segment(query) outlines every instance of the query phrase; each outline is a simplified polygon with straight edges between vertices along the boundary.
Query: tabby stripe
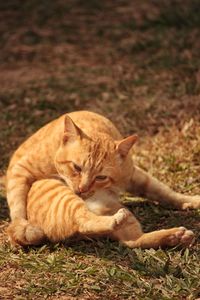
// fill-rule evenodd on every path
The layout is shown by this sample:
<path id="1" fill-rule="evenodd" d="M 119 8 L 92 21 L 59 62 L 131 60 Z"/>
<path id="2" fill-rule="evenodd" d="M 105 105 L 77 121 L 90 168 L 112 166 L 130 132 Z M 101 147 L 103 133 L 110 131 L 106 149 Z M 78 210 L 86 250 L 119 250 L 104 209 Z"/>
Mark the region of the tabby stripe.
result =
<path id="1" fill-rule="evenodd" d="M 60 201 L 60 193 L 59 193 L 56 198 L 57 199 L 53 199 L 51 208 L 53 213 L 53 219 L 54 217 L 57 221 L 58 220 L 58 216 L 57 213 L 58 215 L 58 210 L 62 203 Z"/>
<path id="2" fill-rule="evenodd" d="M 7 193 L 8 201 L 9 205 L 20 205 L 20 202 L 16 202 L 16 194 L 19 197 L 24 198 L 24 191 L 27 192 L 28 192 L 28 186 L 27 186 L 23 184 L 24 185 L 16 186 L 15 190 L 10 191 Z M 26 197 L 24 200 L 25 204 L 26 202 Z M 24 203 L 23 204 L 24 206 Z"/>
<path id="3" fill-rule="evenodd" d="M 68 220 L 73 220 L 73 216 L 72 209 L 74 206 L 75 205 L 77 204 L 77 199 L 75 195 L 72 195 L 72 198 L 67 201 L 68 205 L 68 209 L 66 211 L 67 213 L 66 218 L 70 219 Z"/>
<path id="4" fill-rule="evenodd" d="M 50 215 L 51 221 L 51 225 L 54 221 L 55 223 L 54 227 L 53 225 L 54 231 L 54 235 L 56 239 L 58 237 L 61 238 L 61 236 L 64 236 L 64 232 L 68 229 L 64 226 L 64 220 L 60 218 L 59 219 L 60 214 L 59 212 L 63 211 L 63 207 L 66 201 L 60 201 L 60 198 L 59 198 L 56 204 L 56 208 L 55 205 L 52 209 L 52 214 Z M 53 217 L 53 221 L 52 219 Z"/>
<path id="5" fill-rule="evenodd" d="M 72 163 L 72 161 L 66 160 L 62 161 L 57 161 L 57 163 L 63 164 Z"/>
<path id="6" fill-rule="evenodd" d="M 56 189 L 56 193 L 54 191 L 54 195 L 53 193 L 54 196 L 57 192 L 57 189 L 60 188 L 60 184 L 58 183 L 53 186 L 50 184 L 51 185 L 47 184 L 41 185 L 40 189 L 37 189 L 34 194 L 32 198 L 32 201 L 36 201 L 34 200 L 38 198 L 42 195 L 42 197 L 47 197 L 47 195 L 50 191 L 51 192 Z"/>
<path id="7" fill-rule="evenodd" d="M 24 176 L 23 178 L 21 175 L 21 178 L 17 177 L 19 178 L 9 180 L 8 184 L 7 185 L 7 191 L 10 192 L 11 192 L 14 187 L 15 189 L 17 185 L 18 186 L 20 184 L 25 184 Z"/>
<path id="8" fill-rule="evenodd" d="M 70 205 L 71 201 L 75 201 L 74 200 L 73 196 L 71 199 L 67 199 L 63 204 L 61 214 L 61 218 L 63 221 L 65 227 L 67 228 L 69 227 L 68 208 L 69 210 L 68 206 Z"/>
<path id="9" fill-rule="evenodd" d="M 40 165 L 36 167 L 38 168 L 36 170 L 43 175 L 43 174 L 47 173 L 43 170 L 42 169 Z"/>
<path id="10" fill-rule="evenodd" d="M 49 185 L 49 180 L 48 179 L 45 179 L 37 181 L 34 183 L 38 186 L 36 187 L 41 189 L 42 186 L 42 188 L 45 187 L 48 183 Z M 35 193 L 35 190 L 34 191 Z"/>
<path id="11" fill-rule="evenodd" d="M 14 167 L 17 168 L 18 166 L 21 167 L 23 169 L 25 169 L 32 177 L 36 177 L 35 176 L 31 170 L 26 166 L 22 165 L 21 163 L 16 163 L 18 164 Z M 17 174 L 15 173 L 14 173 L 15 175 Z"/>
<path id="12" fill-rule="evenodd" d="M 73 214 L 73 218 L 76 218 L 75 215 L 79 210 L 82 206 L 83 208 L 83 204 L 84 206 L 85 204 L 81 202 L 80 203 L 76 203 L 76 206 L 74 207 Z"/>
<path id="13" fill-rule="evenodd" d="M 68 215 L 69 219 L 72 219 L 74 216 L 76 209 L 77 204 L 79 208 L 79 204 L 75 201 L 75 202 L 71 204 L 68 211 Z"/>
<path id="14" fill-rule="evenodd" d="M 40 208 L 40 214 L 39 219 L 42 225 L 43 227 L 43 225 L 46 220 L 47 214 L 49 210 L 50 205 L 52 201 L 52 199 L 50 198 L 48 199 L 44 199 L 46 200 L 45 203 L 43 203 L 44 206 Z"/>
<path id="15" fill-rule="evenodd" d="M 64 221 L 65 218 L 65 214 L 67 210 L 66 206 L 67 207 L 71 201 L 74 201 L 74 197 L 70 197 L 69 199 L 69 196 L 65 194 L 63 194 L 61 199 L 66 198 L 61 202 L 60 203 L 59 211 L 57 212 L 57 216 L 56 216 L 58 220 L 59 215 L 60 217 L 59 219 Z"/>
<path id="16" fill-rule="evenodd" d="M 39 197 L 41 198 L 40 205 L 38 207 L 38 211 L 40 211 L 40 210 L 43 206 L 44 205 L 43 200 L 45 196 L 46 199 L 47 197 L 50 203 L 50 207 L 53 202 L 54 204 L 55 199 L 54 197 L 58 195 L 58 186 L 57 189 L 52 191 L 50 186 L 50 189 L 40 196 L 38 197 L 39 200 Z M 33 203 L 35 200 L 35 202 L 39 201 L 35 198 L 37 198 L 37 195 L 33 195 L 36 197 L 33 197 Z M 49 193 L 49 197 L 48 195 Z"/>
<path id="17" fill-rule="evenodd" d="M 12 175 L 12 180 L 16 180 L 16 182 L 21 179 L 22 181 L 22 178 L 25 183 L 26 181 L 26 177 L 23 175 L 25 174 L 17 173 L 14 175 Z M 7 186 L 9 189 L 9 184 L 10 180 L 8 178 L 7 182 Z"/>
<path id="18" fill-rule="evenodd" d="M 66 208 L 66 205 L 68 205 L 68 202 L 67 195 L 63 193 L 64 194 L 60 196 L 60 201 L 59 206 L 57 212 L 57 218 L 61 220 L 63 220 L 63 212 Z"/>
<path id="19" fill-rule="evenodd" d="M 43 205 L 40 205 L 39 209 L 38 209 L 40 213 L 39 214 L 40 223 L 41 221 L 43 225 L 44 221 L 45 223 L 46 217 L 47 216 L 49 209 L 50 211 L 50 207 L 52 200 L 53 199 L 49 198 L 44 200 L 47 200 L 41 204 Z"/>
<path id="20" fill-rule="evenodd" d="M 55 218 L 52 218 L 53 212 L 54 214 L 52 207 L 52 203 L 56 204 L 55 203 L 55 199 L 52 201 L 50 202 L 49 207 L 49 208 L 45 217 L 44 218 L 44 222 L 48 224 L 44 226 L 48 228 L 50 223 L 54 228 L 54 226 Z M 52 200 L 52 198 L 50 199 Z"/>
<path id="21" fill-rule="evenodd" d="M 30 165 L 28 166 L 33 167 L 33 165 L 35 166 L 35 161 L 33 158 L 31 160 L 30 157 L 25 161 Z M 33 164 L 33 160 L 34 160 L 34 164 Z"/>

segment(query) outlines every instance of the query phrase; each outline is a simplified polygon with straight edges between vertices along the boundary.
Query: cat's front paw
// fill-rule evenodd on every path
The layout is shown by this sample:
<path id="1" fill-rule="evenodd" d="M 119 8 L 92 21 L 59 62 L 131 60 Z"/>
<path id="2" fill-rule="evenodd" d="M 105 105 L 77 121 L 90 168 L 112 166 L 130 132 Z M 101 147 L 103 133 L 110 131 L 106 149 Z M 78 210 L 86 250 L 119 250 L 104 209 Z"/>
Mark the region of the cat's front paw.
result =
<path id="1" fill-rule="evenodd" d="M 118 229 L 120 227 L 127 221 L 128 217 L 129 215 L 130 217 L 130 213 L 126 208 L 122 208 L 120 209 L 119 209 L 117 213 L 114 213 L 116 214 L 112 217 L 114 217 L 113 228 L 114 229 Z"/>
<path id="2" fill-rule="evenodd" d="M 172 246 L 181 245 L 187 247 L 187 246 L 191 246 L 194 242 L 195 239 L 193 231 L 189 230 L 188 230 L 184 227 L 180 227 L 178 228 L 174 228 L 172 233 L 167 236 L 165 240 L 165 244 L 168 246 Z"/>

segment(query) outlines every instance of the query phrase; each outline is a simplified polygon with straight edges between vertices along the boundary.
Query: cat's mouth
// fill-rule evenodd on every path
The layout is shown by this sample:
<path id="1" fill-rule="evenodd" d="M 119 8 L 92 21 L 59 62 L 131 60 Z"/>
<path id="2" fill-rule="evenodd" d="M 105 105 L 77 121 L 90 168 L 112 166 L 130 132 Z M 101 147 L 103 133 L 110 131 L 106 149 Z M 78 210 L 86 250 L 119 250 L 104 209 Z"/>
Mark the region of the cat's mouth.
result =
<path id="1" fill-rule="evenodd" d="M 94 191 L 91 191 L 83 193 L 77 192 L 75 192 L 78 196 L 84 200 L 88 199 L 90 197 L 94 194 Z"/>
<path id="2" fill-rule="evenodd" d="M 68 179 L 64 176 L 60 174 L 54 174 L 50 176 L 52 177 L 50 178 L 55 178 L 60 180 L 61 181 L 67 186 L 78 196 L 84 200 L 85 200 L 94 195 L 95 192 L 93 191 L 82 192 L 82 193 L 73 188 L 73 187 L 70 183 Z"/>

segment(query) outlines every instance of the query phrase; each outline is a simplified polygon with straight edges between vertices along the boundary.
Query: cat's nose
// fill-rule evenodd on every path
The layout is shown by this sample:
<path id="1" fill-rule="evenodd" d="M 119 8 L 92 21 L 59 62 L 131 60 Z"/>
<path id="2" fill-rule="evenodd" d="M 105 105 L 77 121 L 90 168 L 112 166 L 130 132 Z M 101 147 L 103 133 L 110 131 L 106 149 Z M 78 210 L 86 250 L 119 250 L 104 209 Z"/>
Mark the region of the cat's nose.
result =
<path id="1" fill-rule="evenodd" d="M 84 193 L 88 192 L 88 188 L 86 187 L 80 186 L 79 185 L 78 190 L 79 195 L 83 194 Z"/>
<path id="2" fill-rule="evenodd" d="M 79 191 L 81 194 L 87 192 L 89 190 L 79 187 Z"/>

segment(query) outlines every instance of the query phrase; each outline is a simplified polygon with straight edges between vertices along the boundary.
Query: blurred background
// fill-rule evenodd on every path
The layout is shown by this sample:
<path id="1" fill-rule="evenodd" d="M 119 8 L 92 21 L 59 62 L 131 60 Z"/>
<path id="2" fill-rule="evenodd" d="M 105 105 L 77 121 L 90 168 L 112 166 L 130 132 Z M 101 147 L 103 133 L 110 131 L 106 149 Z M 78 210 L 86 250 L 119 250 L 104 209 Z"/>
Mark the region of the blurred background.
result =
<path id="1" fill-rule="evenodd" d="M 121 1 L 75 0 L 31 0 L 27 1 L 15 0 L 1 1 L 0 36 L 1 47 L 0 58 L 0 169 L 5 169 L 9 158 L 14 149 L 30 134 L 47 122 L 64 113 L 75 110 L 86 109 L 101 113 L 112 119 L 125 135 L 137 132 L 141 138 L 141 143 L 145 137 L 152 137 L 164 132 L 193 128 L 199 122 L 200 108 L 200 17 L 198 0 L 173 1 L 167 0 L 157 1 L 125 0 Z"/>

